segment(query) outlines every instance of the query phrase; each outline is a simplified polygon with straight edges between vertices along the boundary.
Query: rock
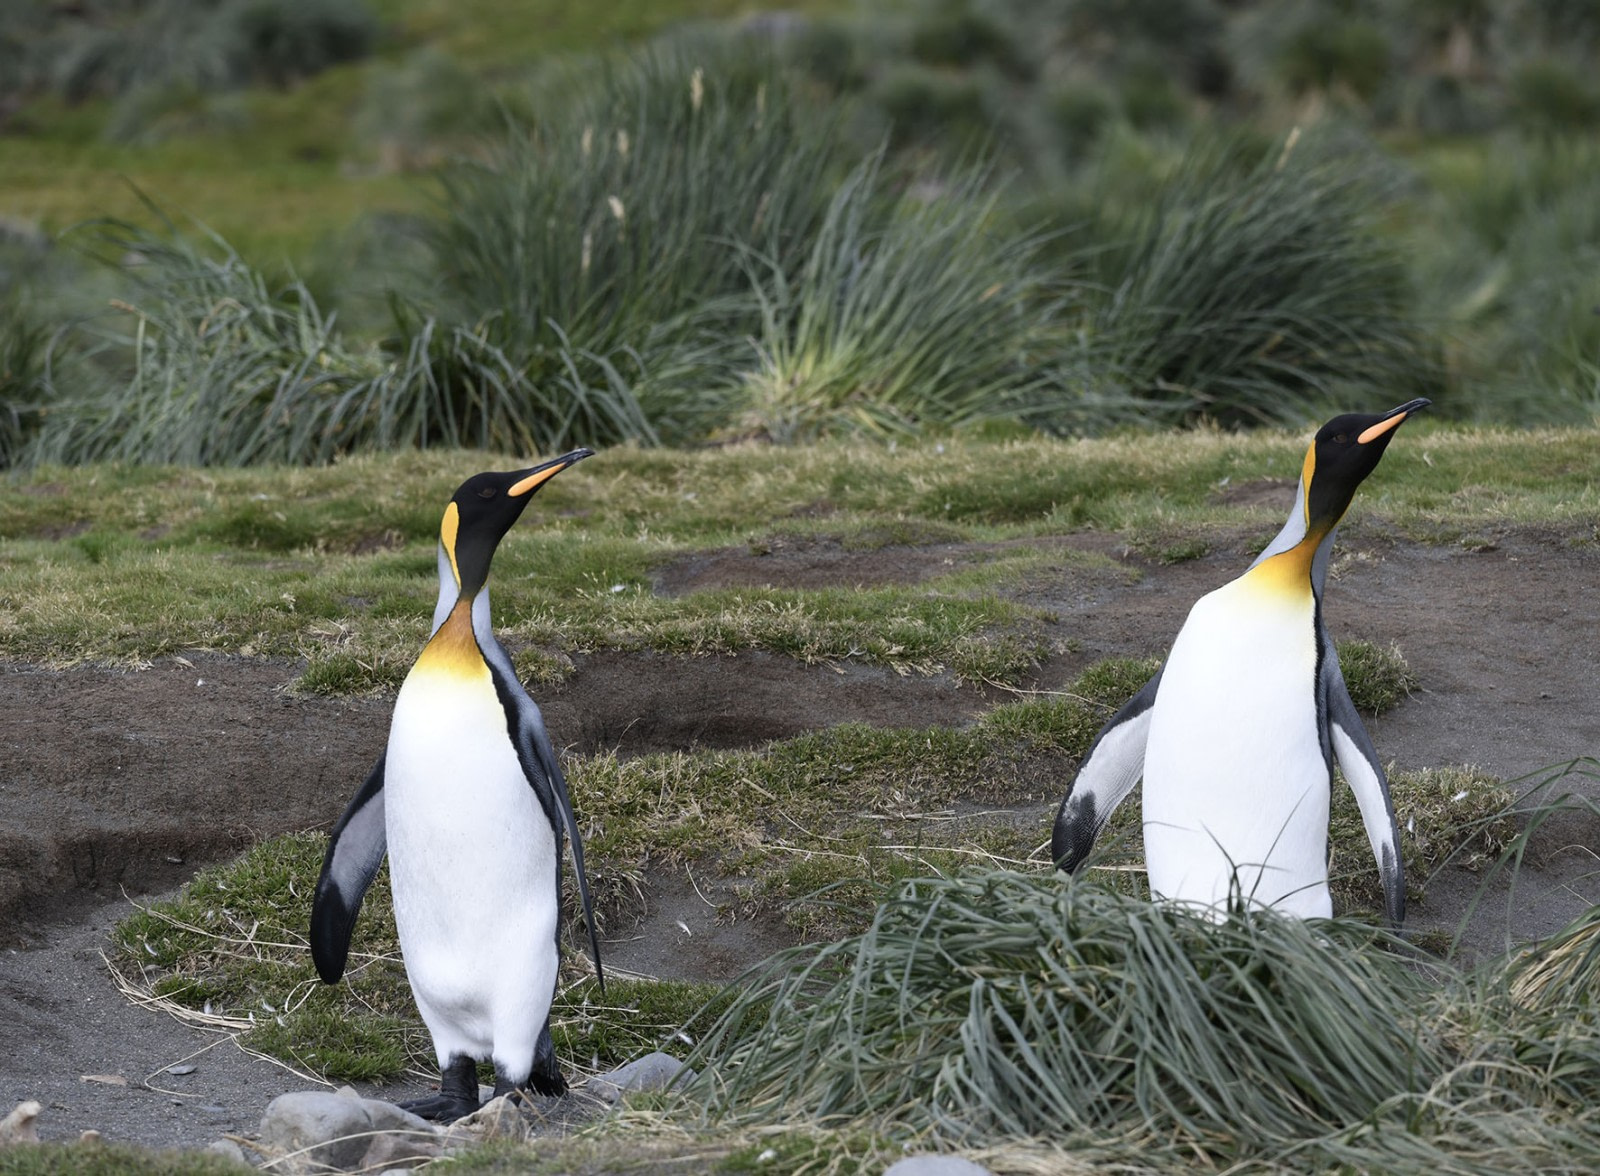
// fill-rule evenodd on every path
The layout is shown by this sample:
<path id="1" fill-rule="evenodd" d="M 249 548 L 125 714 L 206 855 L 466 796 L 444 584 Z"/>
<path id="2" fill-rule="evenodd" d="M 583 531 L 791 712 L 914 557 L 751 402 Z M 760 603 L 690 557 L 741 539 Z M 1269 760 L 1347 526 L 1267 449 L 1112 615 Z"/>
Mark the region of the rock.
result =
<path id="1" fill-rule="evenodd" d="M 251 1167 L 250 1162 L 239 1145 L 230 1139 L 218 1139 L 203 1149 L 204 1153 L 246 1167 Z"/>
<path id="2" fill-rule="evenodd" d="M 293 1092 L 275 1098 L 262 1118 L 261 1143 L 267 1155 L 286 1158 L 282 1168 L 301 1171 L 360 1168 L 366 1170 L 439 1155 L 438 1129 L 415 1115 L 383 1100 L 365 1098 L 352 1088 L 345 1087 L 336 1092 Z"/>
<path id="3" fill-rule="evenodd" d="M 288 1092 L 274 1099 L 263 1115 L 259 1140 L 267 1155 L 285 1161 L 275 1170 L 314 1171 L 320 1168 L 351 1169 L 360 1166 L 371 1143 L 371 1117 L 360 1098 L 318 1091 Z"/>
<path id="4" fill-rule="evenodd" d="M 364 1097 L 347 1085 L 336 1092 L 338 1096 L 358 1100 L 366 1110 L 370 1118 L 373 1130 L 404 1132 L 435 1136 L 439 1133 L 439 1127 L 391 1102 Z"/>
<path id="5" fill-rule="evenodd" d="M 884 1176 L 994 1176 L 989 1170 L 973 1162 L 957 1156 L 928 1154 L 910 1156 L 895 1163 L 885 1171 Z"/>
<path id="6" fill-rule="evenodd" d="M 494 1139 L 524 1140 L 532 1134 L 531 1126 L 523 1114 L 517 1101 L 511 1094 L 490 1100 L 475 1112 L 451 1124 L 446 1133 L 452 1145 L 457 1146 Z"/>
<path id="7" fill-rule="evenodd" d="M 683 1073 L 685 1081 L 692 1081 L 696 1076 L 694 1071 L 687 1069 L 681 1061 L 665 1053 L 657 1051 L 630 1062 L 609 1073 L 592 1078 L 587 1082 L 587 1089 L 596 1096 L 608 1102 L 616 1103 L 626 1093 L 663 1090 Z"/>
<path id="8" fill-rule="evenodd" d="M 377 1171 L 404 1170 L 413 1165 L 437 1158 L 443 1154 L 442 1144 L 430 1133 L 427 1137 L 409 1132 L 384 1131 L 373 1139 L 362 1160 L 361 1169 L 368 1172 Z"/>
<path id="9" fill-rule="evenodd" d="M 97 1145 L 102 1142 L 102 1135 L 98 1130 L 90 1129 L 86 1129 L 80 1132 L 79 1143 L 86 1145 Z"/>
<path id="10" fill-rule="evenodd" d="M 18 1104 L 0 1123 L 0 1146 L 21 1143 L 38 1143 L 39 1139 L 35 1122 L 42 1110 L 41 1104 L 33 1100 L 28 1100 Z"/>

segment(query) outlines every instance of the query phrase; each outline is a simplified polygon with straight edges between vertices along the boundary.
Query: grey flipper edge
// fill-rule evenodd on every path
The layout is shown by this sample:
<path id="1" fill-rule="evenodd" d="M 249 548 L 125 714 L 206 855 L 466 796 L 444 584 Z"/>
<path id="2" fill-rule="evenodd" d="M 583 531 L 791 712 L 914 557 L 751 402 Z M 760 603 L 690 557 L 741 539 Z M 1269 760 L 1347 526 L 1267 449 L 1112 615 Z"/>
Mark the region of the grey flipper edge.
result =
<path id="1" fill-rule="evenodd" d="M 1142 777 L 1149 726 L 1161 676 L 1160 670 L 1115 714 L 1096 736 L 1063 800 L 1054 822 L 1051 845 L 1052 859 L 1059 870 L 1075 872 L 1087 858 L 1099 834 L 1115 810 Z"/>

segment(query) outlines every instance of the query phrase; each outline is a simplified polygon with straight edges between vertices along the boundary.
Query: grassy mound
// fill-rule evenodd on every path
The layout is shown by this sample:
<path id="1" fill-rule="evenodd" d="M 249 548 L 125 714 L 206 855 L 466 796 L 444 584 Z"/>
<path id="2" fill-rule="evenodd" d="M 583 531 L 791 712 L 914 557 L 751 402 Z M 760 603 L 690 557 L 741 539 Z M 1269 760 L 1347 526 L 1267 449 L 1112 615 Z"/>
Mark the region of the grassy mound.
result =
<path id="1" fill-rule="evenodd" d="M 839 1131 L 911 1136 L 969 1149 L 1021 1144 L 1118 1164 L 1118 1170 L 1182 1169 L 1452 1171 L 1579 1170 L 1600 1160 L 1593 1104 L 1600 1089 L 1595 1015 L 1600 964 L 1600 917 L 1588 916 L 1550 946 L 1464 974 L 1419 956 L 1387 934 L 1344 921 L 1308 923 L 1240 909 L 1220 923 L 1081 882 L 999 872 L 906 883 L 881 906 L 866 933 L 775 957 L 743 991 L 693 1059 L 703 1073 L 684 1093 L 685 1103 L 718 1127 L 815 1121 Z"/>
<path id="2" fill-rule="evenodd" d="M 1071 1132 L 1103 1144 L 1139 1120 L 1153 1137 L 1203 1141 L 1230 1132 L 1274 1140 L 1370 1115 L 1386 1091 L 1412 1088 L 1426 1071 L 1433 1046 L 1410 1011 L 1422 982 L 1403 956 L 1356 949 L 1371 930 L 1246 915 L 1215 924 L 1170 905 L 1154 905 L 1090 884 L 1067 884 L 1047 875 L 989 873 L 948 880 L 915 880 L 883 904 L 864 935 L 776 960 L 745 998 L 769 1009 L 760 1030 L 746 1033 L 742 1003 L 706 1044 L 715 1067 L 713 1113 L 766 1118 L 801 1115 L 827 1122 L 874 1114 L 958 1141 Z M 1240 1082 L 1239 1057 L 1251 1058 L 1251 1080 Z"/>

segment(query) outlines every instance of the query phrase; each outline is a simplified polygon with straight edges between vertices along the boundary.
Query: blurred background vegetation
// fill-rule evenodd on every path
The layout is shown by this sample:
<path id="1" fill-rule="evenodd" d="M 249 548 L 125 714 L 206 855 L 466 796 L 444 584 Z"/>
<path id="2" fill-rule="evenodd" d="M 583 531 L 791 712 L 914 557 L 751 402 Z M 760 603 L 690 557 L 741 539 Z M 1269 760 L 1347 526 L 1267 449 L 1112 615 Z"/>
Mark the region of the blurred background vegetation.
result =
<path id="1" fill-rule="evenodd" d="M 1305 422 L 1338 407 L 1380 409 L 1420 393 L 1453 419 L 1517 423 L 1592 422 L 1600 408 L 1600 0 L 817 0 L 781 7 L 714 0 L 10 0 L 0 7 L 0 467 L 57 462 L 318 463 L 355 450 L 455 444 L 541 452 L 578 443 L 690 444 L 969 429 L 1082 435 L 1124 428 Z"/>

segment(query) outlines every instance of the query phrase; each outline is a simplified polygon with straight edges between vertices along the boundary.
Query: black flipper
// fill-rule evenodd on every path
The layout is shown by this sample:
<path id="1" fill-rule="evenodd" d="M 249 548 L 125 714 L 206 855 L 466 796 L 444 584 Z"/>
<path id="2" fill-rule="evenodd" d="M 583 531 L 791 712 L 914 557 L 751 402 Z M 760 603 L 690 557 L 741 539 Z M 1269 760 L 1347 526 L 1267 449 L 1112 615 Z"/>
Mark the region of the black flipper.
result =
<path id="1" fill-rule="evenodd" d="M 1114 811 L 1142 777 L 1149 725 L 1161 675 L 1160 670 L 1124 705 L 1100 731 L 1084 759 L 1061 804 L 1053 826 L 1051 846 L 1052 858 L 1058 869 L 1073 873 L 1090 854 L 1096 838 Z"/>
<path id="2" fill-rule="evenodd" d="M 540 766 L 542 775 L 555 801 L 563 823 L 570 837 L 571 851 L 599 989 L 604 993 L 604 979 L 598 935 L 586 873 L 582 840 L 564 777 L 536 706 L 523 712 L 522 734 L 518 749 L 526 767 L 530 758 Z M 528 771 L 530 782 L 534 782 L 534 772 Z"/>
<path id="3" fill-rule="evenodd" d="M 599 988 L 604 992 L 604 979 L 598 937 L 584 862 L 582 841 L 563 774 L 543 723 L 541 711 L 518 681 L 508 655 L 492 636 L 475 630 L 479 644 L 491 672 L 500 701 L 507 712 L 509 731 L 523 770 L 556 834 L 557 862 L 556 889 L 558 900 L 561 892 L 560 852 L 563 829 L 570 835 L 573 860 Z"/>
<path id="4" fill-rule="evenodd" d="M 1400 835 L 1383 766 L 1347 689 L 1332 641 L 1325 637 L 1321 683 L 1328 724 L 1329 747 L 1355 796 L 1379 871 L 1384 891 L 1387 918 L 1396 926 L 1404 922 L 1406 907 L 1406 887 L 1404 865 L 1400 851 Z"/>
<path id="5" fill-rule="evenodd" d="M 330 984 L 337 983 L 344 973 L 352 930 L 366 892 L 386 854 L 386 831 L 384 806 L 385 752 L 332 831 L 317 885 L 311 914 L 310 939 L 313 961 L 323 981 Z"/>

